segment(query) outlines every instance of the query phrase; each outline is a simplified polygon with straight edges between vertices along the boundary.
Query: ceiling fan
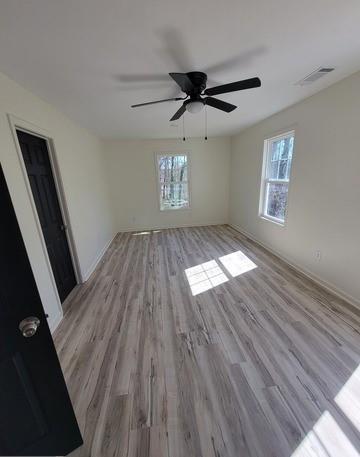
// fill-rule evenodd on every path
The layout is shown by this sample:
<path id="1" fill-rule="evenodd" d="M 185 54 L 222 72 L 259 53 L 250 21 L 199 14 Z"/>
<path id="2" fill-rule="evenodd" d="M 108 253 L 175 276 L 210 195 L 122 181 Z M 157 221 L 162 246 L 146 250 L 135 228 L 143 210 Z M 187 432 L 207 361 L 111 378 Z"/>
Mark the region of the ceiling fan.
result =
<path id="1" fill-rule="evenodd" d="M 196 113 L 201 111 L 205 105 L 211 106 L 228 113 L 236 109 L 236 106 L 213 97 L 211 96 L 242 90 L 261 87 L 261 80 L 257 77 L 226 84 L 206 89 L 207 75 L 202 72 L 195 71 L 186 73 L 168 73 L 179 86 L 182 92 L 186 93 L 186 97 L 178 97 L 132 105 L 132 108 L 171 101 L 177 101 L 184 100 L 183 104 L 170 120 L 173 121 L 178 119 L 187 111 L 191 113 Z"/>

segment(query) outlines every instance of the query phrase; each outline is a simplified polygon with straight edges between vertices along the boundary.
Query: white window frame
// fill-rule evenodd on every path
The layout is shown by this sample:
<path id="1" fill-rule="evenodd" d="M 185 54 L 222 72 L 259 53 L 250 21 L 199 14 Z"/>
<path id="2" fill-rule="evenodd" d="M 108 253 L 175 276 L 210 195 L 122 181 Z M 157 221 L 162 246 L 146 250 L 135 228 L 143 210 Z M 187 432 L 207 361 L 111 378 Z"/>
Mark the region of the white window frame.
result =
<path id="1" fill-rule="evenodd" d="M 295 144 L 295 130 L 290 130 L 265 139 L 264 141 L 263 160 L 261 182 L 259 213 L 259 217 L 282 226 L 286 224 L 288 212 L 289 192 L 294 154 Z M 285 139 L 290 137 L 294 137 L 294 142 L 292 159 L 290 172 L 289 175 L 289 179 L 273 179 L 269 178 L 269 174 L 271 153 L 271 146 L 274 141 L 278 141 L 280 139 Z M 266 213 L 267 203 L 267 188 L 270 183 L 273 184 L 283 184 L 287 185 L 287 202 L 285 210 L 284 220 L 271 216 Z"/>
<path id="2" fill-rule="evenodd" d="M 156 177 L 157 181 L 157 193 L 158 207 L 161 212 L 172 211 L 188 211 L 191 207 L 191 172 L 190 168 L 191 168 L 190 151 L 177 151 L 175 152 L 156 152 L 155 155 Z M 172 157 L 175 156 L 187 156 L 187 181 L 182 181 L 183 184 L 186 183 L 188 188 L 188 206 L 184 207 L 176 208 L 177 207 L 171 208 L 161 208 L 161 187 L 159 169 L 159 158 L 164 157 Z"/>

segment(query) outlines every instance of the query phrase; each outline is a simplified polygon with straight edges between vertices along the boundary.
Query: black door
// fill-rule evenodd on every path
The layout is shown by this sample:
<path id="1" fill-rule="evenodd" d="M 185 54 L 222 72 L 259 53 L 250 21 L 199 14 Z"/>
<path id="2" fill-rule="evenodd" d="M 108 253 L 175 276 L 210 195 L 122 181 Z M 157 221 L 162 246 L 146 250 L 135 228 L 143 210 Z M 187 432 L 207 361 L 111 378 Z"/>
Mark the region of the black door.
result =
<path id="1" fill-rule="evenodd" d="M 60 456 L 65 455 L 83 443 L 46 319 L 8 191 L 2 170 L 0 165 L 0 327 L 0 455 L 35 455 Z M 35 333 L 31 336 L 36 326 L 36 322 L 30 320 L 26 327 L 23 323 L 23 332 L 29 336 L 24 337 L 18 326 L 27 317 L 35 317 L 40 321 Z"/>
<path id="2" fill-rule="evenodd" d="M 70 292 L 76 286 L 76 280 L 66 234 L 66 229 L 61 212 L 51 166 L 47 146 L 46 140 L 21 131 L 17 131 L 19 141 L 37 210 L 42 229 L 61 302 L 63 302 Z"/>

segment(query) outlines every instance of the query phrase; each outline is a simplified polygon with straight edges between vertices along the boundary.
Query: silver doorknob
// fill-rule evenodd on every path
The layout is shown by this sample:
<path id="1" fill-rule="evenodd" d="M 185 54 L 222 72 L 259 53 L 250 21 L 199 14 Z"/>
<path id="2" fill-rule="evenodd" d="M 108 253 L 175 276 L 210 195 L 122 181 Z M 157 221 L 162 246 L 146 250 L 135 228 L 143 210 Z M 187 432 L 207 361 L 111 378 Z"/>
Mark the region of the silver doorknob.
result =
<path id="1" fill-rule="evenodd" d="M 19 325 L 19 328 L 23 336 L 27 338 L 32 336 L 36 333 L 37 329 L 40 324 L 40 320 L 36 317 L 28 317 L 21 321 Z"/>

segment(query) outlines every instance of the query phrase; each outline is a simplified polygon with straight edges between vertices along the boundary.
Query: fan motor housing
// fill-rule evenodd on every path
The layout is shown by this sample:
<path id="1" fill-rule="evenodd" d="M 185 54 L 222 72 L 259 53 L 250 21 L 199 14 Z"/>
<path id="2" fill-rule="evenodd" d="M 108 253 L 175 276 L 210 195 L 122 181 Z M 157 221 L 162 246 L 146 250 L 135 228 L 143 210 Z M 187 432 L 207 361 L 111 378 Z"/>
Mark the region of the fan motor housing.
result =
<path id="1" fill-rule="evenodd" d="M 193 72 L 188 72 L 187 75 L 192 82 L 194 86 L 194 88 L 187 94 L 192 98 L 198 98 L 199 95 L 205 90 L 207 81 L 207 76 L 206 74 L 202 72 L 195 71 Z"/>

